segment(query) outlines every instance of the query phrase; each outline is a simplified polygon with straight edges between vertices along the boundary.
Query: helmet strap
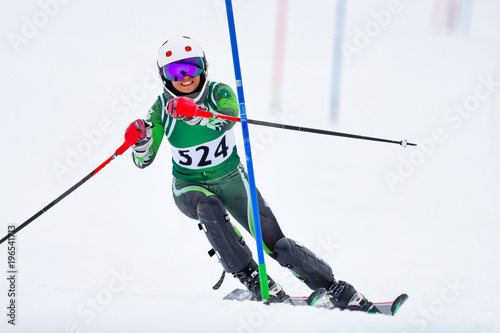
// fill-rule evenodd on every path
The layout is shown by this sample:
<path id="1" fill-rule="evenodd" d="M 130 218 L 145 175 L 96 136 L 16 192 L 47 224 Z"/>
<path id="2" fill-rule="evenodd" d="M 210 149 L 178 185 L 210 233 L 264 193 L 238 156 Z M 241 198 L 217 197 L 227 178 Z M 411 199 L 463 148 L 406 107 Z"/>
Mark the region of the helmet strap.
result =
<path id="1" fill-rule="evenodd" d="M 208 93 L 208 81 L 206 77 L 206 72 L 203 72 L 200 76 L 200 82 L 197 88 L 194 92 L 190 93 L 184 93 L 180 92 L 176 89 L 174 87 L 171 81 L 167 80 L 163 77 L 162 78 L 164 85 L 164 91 L 167 97 L 170 99 L 177 97 L 185 97 L 193 99 L 196 103 L 204 101 Z"/>

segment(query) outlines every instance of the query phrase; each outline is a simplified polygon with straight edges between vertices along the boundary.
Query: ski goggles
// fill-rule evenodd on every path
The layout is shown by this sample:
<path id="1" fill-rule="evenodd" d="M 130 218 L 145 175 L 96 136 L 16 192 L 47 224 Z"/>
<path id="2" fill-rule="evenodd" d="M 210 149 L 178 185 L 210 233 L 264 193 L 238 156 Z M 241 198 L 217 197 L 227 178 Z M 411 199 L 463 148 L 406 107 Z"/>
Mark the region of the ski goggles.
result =
<path id="1" fill-rule="evenodd" d="M 201 74 L 204 70 L 204 66 L 203 59 L 199 57 L 194 57 L 180 60 L 166 65 L 161 68 L 162 74 L 170 81 L 179 81 L 183 79 L 183 77 L 187 75 L 191 77 L 195 77 Z"/>

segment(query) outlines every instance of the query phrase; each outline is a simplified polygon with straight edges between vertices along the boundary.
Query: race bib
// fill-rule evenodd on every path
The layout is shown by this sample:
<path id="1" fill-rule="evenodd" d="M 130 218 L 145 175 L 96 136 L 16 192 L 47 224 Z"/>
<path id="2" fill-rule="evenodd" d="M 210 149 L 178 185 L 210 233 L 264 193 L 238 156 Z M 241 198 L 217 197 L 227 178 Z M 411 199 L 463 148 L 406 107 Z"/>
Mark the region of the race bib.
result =
<path id="1" fill-rule="evenodd" d="M 225 161 L 231 154 L 235 146 L 235 138 L 232 130 L 224 133 L 223 135 L 212 141 L 203 143 L 203 144 L 191 147 L 183 148 L 178 148 L 171 145 L 172 156 L 175 163 L 183 167 L 194 170 L 207 168 L 219 165 Z"/>

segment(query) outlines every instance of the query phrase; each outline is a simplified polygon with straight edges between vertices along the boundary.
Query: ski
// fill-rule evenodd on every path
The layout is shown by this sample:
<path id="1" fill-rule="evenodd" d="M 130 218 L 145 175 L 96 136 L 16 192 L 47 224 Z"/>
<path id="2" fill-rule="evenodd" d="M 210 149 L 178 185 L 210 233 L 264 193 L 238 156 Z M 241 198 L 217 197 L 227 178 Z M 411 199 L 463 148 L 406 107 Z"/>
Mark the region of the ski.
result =
<path id="1" fill-rule="evenodd" d="M 322 288 L 316 290 L 309 296 L 290 296 L 291 305 L 298 306 L 311 306 L 331 310 L 337 308 L 326 298 L 326 289 Z M 408 298 L 408 294 L 400 294 L 395 300 L 387 302 L 374 302 L 374 304 L 379 311 L 380 312 L 368 312 L 371 313 L 380 313 L 386 315 L 393 316 L 406 301 Z M 237 288 L 223 298 L 224 300 L 247 301 L 255 301 L 251 293 L 243 289 Z"/>

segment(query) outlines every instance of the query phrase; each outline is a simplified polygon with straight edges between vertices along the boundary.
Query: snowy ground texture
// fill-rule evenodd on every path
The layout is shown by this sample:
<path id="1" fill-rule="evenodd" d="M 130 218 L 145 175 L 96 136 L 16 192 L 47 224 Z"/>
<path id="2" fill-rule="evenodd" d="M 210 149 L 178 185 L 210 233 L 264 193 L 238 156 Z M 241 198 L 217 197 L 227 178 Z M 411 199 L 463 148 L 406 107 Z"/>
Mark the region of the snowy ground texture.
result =
<path id="1" fill-rule="evenodd" d="M 426 332 L 499 332 L 500 230 L 500 137 L 500 3 L 495 0 L 475 0 L 469 30 L 451 31 L 438 27 L 446 1 L 348 0 L 344 41 L 351 51 L 344 56 L 339 121 L 329 122 L 335 1 L 289 1 L 281 108 L 271 109 L 272 72 L 277 1 L 234 1 L 243 77 L 249 118 L 417 142 L 414 148 L 251 126 L 257 184 L 278 218 L 286 235 L 308 246 L 331 264 L 337 278 L 349 281 L 371 300 L 385 301 L 405 292 L 411 297 L 395 317 L 274 305 L 269 308 L 257 303 L 232 303 L 221 299 L 239 284 L 229 276 L 218 292 L 211 289 L 223 270 L 206 252 L 210 246 L 196 224 L 179 214 L 170 195 L 170 153 L 165 144 L 153 166 L 146 170 L 136 169 L 129 156 L 120 156 L 87 183 L 16 235 L 15 296 L 9 296 L 7 243 L 0 246 L 0 332 Z M 184 34 L 196 38 L 205 49 L 209 61 L 211 79 L 235 85 L 223 0 L 171 1 L 99 1 L 25 0 L 0 2 L 2 151 L 0 235 L 6 234 L 10 225 L 19 225 L 90 172 L 113 153 L 123 141 L 123 131 L 132 120 L 143 117 L 162 89 L 155 73 L 156 50 L 168 38 Z M 306 294 L 308 289 L 268 257 L 268 272 L 291 294 Z M 15 326 L 8 323 L 10 302 L 15 301 Z"/>

